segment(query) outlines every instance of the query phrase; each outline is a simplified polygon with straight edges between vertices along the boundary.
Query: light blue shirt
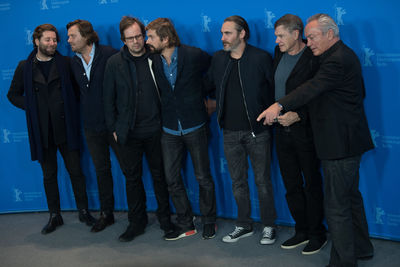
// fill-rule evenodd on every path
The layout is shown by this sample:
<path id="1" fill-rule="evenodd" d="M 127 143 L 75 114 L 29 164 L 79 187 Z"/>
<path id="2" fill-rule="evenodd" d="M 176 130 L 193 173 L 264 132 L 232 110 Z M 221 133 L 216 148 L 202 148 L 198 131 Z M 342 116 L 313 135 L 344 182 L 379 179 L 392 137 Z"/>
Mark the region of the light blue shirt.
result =
<path id="1" fill-rule="evenodd" d="M 90 60 L 88 64 L 86 64 L 86 62 L 80 53 L 76 53 L 77 56 L 81 59 L 88 81 L 90 81 L 90 74 L 93 60 L 95 52 L 95 44 L 93 44 L 92 47 L 92 49 L 89 55 L 90 56 Z"/>

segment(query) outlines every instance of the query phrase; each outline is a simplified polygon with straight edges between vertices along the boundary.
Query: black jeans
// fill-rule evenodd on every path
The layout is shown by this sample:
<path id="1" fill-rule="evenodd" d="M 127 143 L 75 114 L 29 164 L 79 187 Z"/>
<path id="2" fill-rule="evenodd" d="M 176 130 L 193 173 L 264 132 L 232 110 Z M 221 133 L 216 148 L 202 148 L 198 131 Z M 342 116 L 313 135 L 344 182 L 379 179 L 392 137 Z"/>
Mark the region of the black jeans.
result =
<path id="1" fill-rule="evenodd" d="M 307 235 L 311 239 L 318 239 L 325 238 L 325 234 L 326 230 L 323 224 L 323 194 L 322 177 L 319 170 L 320 166 L 320 162 L 317 158 L 312 138 L 311 129 L 303 126 L 297 125 L 297 127 L 291 127 L 289 131 L 280 126 L 276 126 L 276 150 L 282 177 L 286 190 L 286 198 L 290 212 L 295 222 L 295 227 L 296 233 Z"/>
<path id="2" fill-rule="evenodd" d="M 113 135 L 107 132 L 94 132 L 89 130 L 85 130 L 85 136 L 88 147 L 96 172 L 99 195 L 101 211 L 107 214 L 113 213 L 114 209 L 113 179 L 111 170 L 110 151 L 110 145 L 118 159 L 118 147 L 113 137 Z"/>
<path id="3" fill-rule="evenodd" d="M 193 132 L 180 136 L 173 135 L 163 132 L 161 142 L 167 181 L 170 194 L 177 213 L 177 222 L 180 227 L 184 228 L 190 228 L 193 223 L 193 216 L 190 202 L 189 202 L 181 173 L 183 163 L 183 159 L 186 153 L 186 149 L 189 151 L 192 161 L 194 169 L 194 173 L 199 184 L 200 206 L 200 210 L 203 216 L 202 223 L 215 223 L 216 219 L 216 206 L 215 187 L 213 179 L 211 175 L 208 151 L 208 145 L 207 126 L 203 126 Z"/>
<path id="4" fill-rule="evenodd" d="M 84 209 L 88 209 L 88 200 L 86 190 L 85 178 L 82 171 L 80 163 L 80 157 L 79 150 L 70 150 L 67 144 L 55 145 L 53 140 L 49 139 L 48 148 L 43 148 L 43 159 L 40 163 L 42 169 L 43 175 L 44 186 L 47 200 L 48 208 L 51 213 L 56 213 L 60 212 L 60 201 L 57 177 L 57 149 L 59 150 L 63 158 L 67 170 L 70 176 L 72 187 L 74 193 L 76 205 L 79 210 Z"/>
<path id="5" fill-rule="evenodd" d="M 252 229 L 251 209 L 251 205 L 248 181 L 248 156 L 253 169 L 255 181 L 257 187 L 259 203 L 260 215 L 262 223 L 266 226 L 275 226 L 276 213 L 274 204 L 273 191 L 270 174 L 270 163 L 271 159 L 270 144 L 270 135 L 269 131 L 265 131 L 253 137 L 250 131 L 237 131 L 223 130 L 224 151 L 229 171 L 232 181 L 232 188 L 238 209 L 238 216 L 236 225 L 247 229 Z"/>
<path id="6" fill-rule="evenodd" d="M 324 173 L 325 191 L 325 212 L 329 230 L 331 234 L 332 246 L 330 260 L 330 265 L 343 267 L 352 266 L 357 266 L 357 257 L 373 256 L 373 247 L 370 241 L 362 196 L 359 190 L 359 168 L 361 156 L 356 156 L 337 160 L 321 160 Z"/>
<path id="7" fill-rule="evenodd" d="M 126 144 L 118 144 L 118 152 L 120 159 L 120 166 L 126 178 L 126 190 L 128 206 L 128 218 L 129 222 L 134 224 L 138 227 L 145 227 L 147 223 L 146 198 L 142 177 L 142 162 L 143 156 L 145 154 L 153 181 L 153 186 L 158 206 L 156 213 L 162 229 L 170 222 L 170 213 L 169 196 L 164 174 L 160 140 L 160 132 L 156 132 L 149 137 L 143 138 L 133 137 L 130 131 Z"/>

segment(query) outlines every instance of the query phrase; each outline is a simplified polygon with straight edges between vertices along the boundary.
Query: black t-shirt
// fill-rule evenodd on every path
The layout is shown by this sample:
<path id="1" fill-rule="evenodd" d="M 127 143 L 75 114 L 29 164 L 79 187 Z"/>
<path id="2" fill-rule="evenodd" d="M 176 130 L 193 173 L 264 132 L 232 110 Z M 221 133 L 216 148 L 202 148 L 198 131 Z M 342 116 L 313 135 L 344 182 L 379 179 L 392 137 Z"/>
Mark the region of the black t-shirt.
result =
<path id="1" fill-rule="evenodd" d="M 222 117 L 224 122 L 223 127 L 224 129 L 236 131 L 243 130 L 250 130 L 250 126 L 248 117 L 246 111 L 244 99 L 239 77 L 238 65 L 241 59 L 235 59 L 231 58 L 232 62 L 232 68 L 228 78 L 227 85 L 225 89 L 225 93 L 223 111 Z"/>
<path id="2" fill-rule="evenodd" d="M 137 85 L 138 85 L 136 97 L 136 116 L 134 125 L 131 125 L 132 135 L 139 137 L 144 137 L 151 135 L 155 132 L 160 130 L 160 119 L 159 98 L 155 84 L 152 76 L 150 70 L 148 60 L 148 52 L 139 57 L 134 57 L 129 52 L 129 57 L 135 65 L 136 71 Z"/>

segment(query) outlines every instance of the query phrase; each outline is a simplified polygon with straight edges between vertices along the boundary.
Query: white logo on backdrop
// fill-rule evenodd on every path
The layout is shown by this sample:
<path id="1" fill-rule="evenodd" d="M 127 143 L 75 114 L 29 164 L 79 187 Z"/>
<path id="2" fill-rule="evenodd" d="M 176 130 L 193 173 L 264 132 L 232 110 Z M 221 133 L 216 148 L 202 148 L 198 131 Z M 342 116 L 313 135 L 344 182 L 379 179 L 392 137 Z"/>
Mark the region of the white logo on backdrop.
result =
<path id="1" fill-rule="evenodd" d="M 276 15 L 271 11 L 266 10 L 268 9 L 264 9 L 265 17 L 265 28 L 269 29 L 273 29 L 274 27 L 274 23 L 273 25 L 272 19 L 276 17 Z"/>
<path id="2" fill-rule="evenodd" d="M 375 55 L 375 53 L 372 49 L 365 47 L 363 49 L 364 56 L 363 59 L 363 66 L 365 67 L 369 67 L 373 66 L 371 59 L 371 57 Z"/>
<path id="3" fill-rule="evenodd" d="M 343 19 L 343 15 L 345 15 L 347 13 L 345 9 L 342 7 L 337 7 L 335 8 L 336 18 L 336 22 L 338 26 L 340 25 L 344 25 Z"/>
<path id="4" fill-rule="evenodd" d="M 9 137 L 11 133 L 8 129 L 3 129 L 3 143 L 10 143 L 10 141 Z"/>
<path id="5" fill-rule="evenodd" d="M 40 2 L 41 6 L 41 10 L 48 10 L 49 9 L 47 4 L 47 0 L 41 0 Z"/>
<path id="6" fill-rule="evenodd" d="M 202 32 L 209 32 L 211 31 L 209 27 L 209 23 L 212 21 L 211 18 L 206 15 L 202 14 L 201 13 L 202 23 Z"/>
<path id="7" fill-rule="evenodd" d="M 25 35 L 26 45 L 31 45 L 33 44 L 32 35 L 33 34 L 32 30 L 26 29 L 25 30 Z"/>
<path id="8" fill-rule="evenodd" d="M 375 214 L 375 222 L 376 224 L 380 224 L 383 225 L 384 223 L 382 217 L 387 214 L 385 212 L 382 208 L 378 207 L 376 207 Z"/>
<path id="9" fill-rule="evenodd" d="M 22 197 L 21 199 L 22 191 L 20 189 L 14 188 L 14 196 L 15 202 L 22 202 Z"/>

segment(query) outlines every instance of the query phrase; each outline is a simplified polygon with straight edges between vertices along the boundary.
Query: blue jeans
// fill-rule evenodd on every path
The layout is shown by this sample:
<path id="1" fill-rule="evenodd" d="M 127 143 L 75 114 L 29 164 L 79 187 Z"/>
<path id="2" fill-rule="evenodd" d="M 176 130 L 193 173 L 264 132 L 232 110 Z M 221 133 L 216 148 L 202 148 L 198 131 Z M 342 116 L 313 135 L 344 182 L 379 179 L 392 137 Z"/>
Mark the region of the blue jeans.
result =
<path id="1" fill-rule="evenodd" d="M 203 223 L 215 223 L 216 219 L 216 206 L 215 187 L 213 179 L 211 175 L 208 151 L 208 144 L 207 127 L 206 125 L 190 133 L 179 136 L 170 134 L 163 132 L 161 140 L 165 171 L 168 188 L 171 198 L 176 210 L 177 216 L 177 224 L 184 229 L 190 229 L 193 224 L 193 215 L 190 202 L 189 202 L 181 174 L 183 160 L 187 150 L 190 154 L 192 161 L 196 178 L 199 184 L 200 204 L 200 211 L 203 216 Z"/>
<path id="2" fill-rule="evenodd" d="M 361 155 L 337 160 L 321 160 L 324 174 L 325 199 L 324 200 L 326 218 L 332 241 L 332 246 L 330 258 L 330 265 L 335 266 L 357 266 L 357 257 L 373 256 L 373 247 L 370 241 L 362 196 L 358 188 L 359 184 L 359 168 Z"/>
<path id="3" fill-rule="evenodd" d="M 249 157 L 253 169 L 255 181 L 257 187 L 260 211 L 261 222 L 266 226 L 273 226 L 276 218 L 276 213 L 274 203 L 273 192 L 270 174 L 270 162 L 271 158 L 270 145 L 270 135 L 269 131 L 265 131 L 253 137 L 250 131 L 237 131 L 223 130 L 224 146 L 224 151 L 228 167 L 232 181 L 232 188 L 238 209 L 238 216 L 236 225 L 248 229 L 252 229 L 251 209 L 251 205 L 248 181 L 248 162 L 247 157 Z"/>

